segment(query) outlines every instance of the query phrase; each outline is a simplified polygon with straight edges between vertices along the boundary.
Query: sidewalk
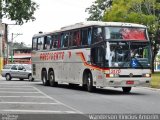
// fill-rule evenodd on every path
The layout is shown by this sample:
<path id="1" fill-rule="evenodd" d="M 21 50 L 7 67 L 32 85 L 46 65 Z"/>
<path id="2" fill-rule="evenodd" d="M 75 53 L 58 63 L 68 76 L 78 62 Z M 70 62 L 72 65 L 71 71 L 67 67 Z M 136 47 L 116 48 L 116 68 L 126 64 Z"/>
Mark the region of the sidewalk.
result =
<path id="1" fill-rule="evenodd" d="M 0 75 L 0 80 L 5 80 L 5 78 Z"/>

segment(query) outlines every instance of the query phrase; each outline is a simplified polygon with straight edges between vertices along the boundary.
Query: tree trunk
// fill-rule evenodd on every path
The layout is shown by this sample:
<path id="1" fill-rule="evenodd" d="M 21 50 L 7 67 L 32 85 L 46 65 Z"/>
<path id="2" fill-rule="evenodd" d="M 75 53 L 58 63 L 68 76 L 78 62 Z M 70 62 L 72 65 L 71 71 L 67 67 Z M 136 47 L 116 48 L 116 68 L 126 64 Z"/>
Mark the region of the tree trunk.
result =
<path id="1" fill-rule="evenodd" d="M 153 52 L 152 61 L 152 73 L 154 73 L 154 66 L 155 54 Z"/>

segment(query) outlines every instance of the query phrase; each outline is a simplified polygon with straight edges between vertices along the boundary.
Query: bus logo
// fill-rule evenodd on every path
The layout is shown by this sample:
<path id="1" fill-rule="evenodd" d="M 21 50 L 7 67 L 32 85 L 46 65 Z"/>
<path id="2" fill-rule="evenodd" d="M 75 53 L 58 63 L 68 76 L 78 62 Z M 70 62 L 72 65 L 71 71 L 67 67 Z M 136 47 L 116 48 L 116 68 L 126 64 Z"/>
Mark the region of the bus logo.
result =
<path id="1" fill-rule="evenodd" d="M 133 77 L 133 74 L 131 73 L 128 75 L 131 77 Z"/>

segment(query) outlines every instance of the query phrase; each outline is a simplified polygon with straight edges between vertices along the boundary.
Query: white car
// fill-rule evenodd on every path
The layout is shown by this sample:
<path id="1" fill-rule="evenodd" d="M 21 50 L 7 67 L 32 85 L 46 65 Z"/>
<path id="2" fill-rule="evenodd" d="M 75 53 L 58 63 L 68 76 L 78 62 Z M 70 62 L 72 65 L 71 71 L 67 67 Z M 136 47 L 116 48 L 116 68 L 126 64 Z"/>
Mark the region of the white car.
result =
<path id="1" fill-rule="evenodd" d="M 6 64 L 2 70 L 1 73 L 2 77 L 5 77 L 7 81 L 8 80 L 11 80 L 13 78 L 19 78 L 20 80 L 27 79 L 30 81 L 33 81 L 34 80 L 32 76 L 32 72 L 31 65 L 29 64 Z"/>

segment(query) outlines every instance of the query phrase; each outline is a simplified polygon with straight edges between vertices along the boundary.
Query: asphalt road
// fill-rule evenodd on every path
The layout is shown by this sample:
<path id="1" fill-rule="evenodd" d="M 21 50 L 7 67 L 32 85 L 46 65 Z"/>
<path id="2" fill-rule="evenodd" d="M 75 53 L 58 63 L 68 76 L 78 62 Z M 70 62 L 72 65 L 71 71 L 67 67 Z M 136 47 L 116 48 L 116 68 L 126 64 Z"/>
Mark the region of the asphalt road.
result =
<path id="1" fill-rule="evenodd" d="M 113 88 L 97 89 L 94 93 L 90 93 L 78 86 L 76 87 L 71 87 L 67 85 L 60 85 L 56 87 L 43 86 L 41 82 L 38 81 L 30 82 L 26 80 L 22 81 L 17 80 L 7 81 L 1 78 L 0 83 L 0 113 L 4 115 L 7 114 L 33 114 L 37 115 L 46 114 L 56 114 L 54 115 L 63 114 L 69 114 L 67 115 L 74 114 L 160 114 L 160 90 L 153 89 L 149 88 L 133 88 L 130 94 L 124 94 L 121 89 L 117 88 Z"/>

